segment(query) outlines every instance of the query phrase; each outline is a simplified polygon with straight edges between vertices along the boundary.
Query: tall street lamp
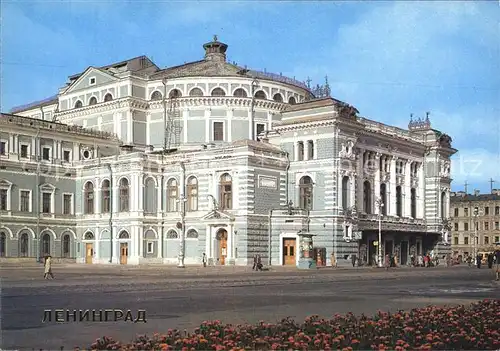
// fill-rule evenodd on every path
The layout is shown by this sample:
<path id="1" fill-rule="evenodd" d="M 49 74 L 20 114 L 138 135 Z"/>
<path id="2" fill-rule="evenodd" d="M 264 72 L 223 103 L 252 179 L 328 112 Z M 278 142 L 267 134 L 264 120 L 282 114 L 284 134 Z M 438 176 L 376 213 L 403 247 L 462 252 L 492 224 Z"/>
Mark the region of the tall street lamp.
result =
<path id="1" fill-rule="evenodd" d="M 185 267 L 184 263 L 185 241 L 185 213 L 186 209 L 185 208 L 187 199 L 186 198 L 182 193 L 178 201 L 181 220 L 177 225 L 177 226 L 180 231 L 180 240 L 178 262 L 178 268 L 183 268 Z"/>
<path id="2" fill-rule="evenodd" d="M 377 197 L 375 201 L 378 211 L 378 266 L 382 268 L 382 209 L 384 205 L 382 198 L 378 197 Z"/>
<path id="3" fill-rule="evenodd" d="M 477 255 L 477 251 L 478 231 L 478 218 L 481 213 L 477 207 L 475 208 L 474 209 L 473 215 L 474 217 L 474 229 L 473 248 L 473 261 L 476 257 Z"/>

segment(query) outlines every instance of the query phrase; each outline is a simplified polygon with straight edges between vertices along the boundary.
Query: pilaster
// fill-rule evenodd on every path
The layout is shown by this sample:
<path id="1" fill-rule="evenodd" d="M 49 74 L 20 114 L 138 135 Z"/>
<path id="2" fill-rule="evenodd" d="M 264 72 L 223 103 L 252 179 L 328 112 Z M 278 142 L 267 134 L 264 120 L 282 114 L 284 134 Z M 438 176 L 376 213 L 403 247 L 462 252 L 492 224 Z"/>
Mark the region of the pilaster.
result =
<path id="1" fill-rule="evenodd" d="M 210 138 L 211 123 L 210 116 L 210 111 L 209 109 L 205 109 L 204 113 L 205 125 L 205 142 L 209 143 L 211 141 Z"/>
<path id="2" fill-rule="evenodd" d="M 411 166 L 412 162 L 408 160 L 405 164 L 404 171 L 404 180 L 403 205 L 403 217 L 411 217 Z"/>
<path id="3" fill-rule="evenodd" d="M 294 142 L 294 151 L 293 149 L 294 155 L 294 159 L 292 160 L 297 161 L 299 158 L 299 151 L 298 142 Z"/>
<path id="4" fill-rule="evenodd" d="M 380 183 L 381 177 L 380 160 L 381 154 L 376 152 L 375 157 L 375 162 L 373 166 L 375 167 L 375 171 L 373 188 L 374 190 L 374 197 L 373 201 L 380 198 Z M 379 209 L 376 205 L 375 207 L 374 205 L 375 209 L 374 213 L 377 214 L 379 213 Z"/>
<path id="5" fill-rule="evenodd" d="M 355 172 L 350 176 L 349 180 L 350 184 L 350 192 L 349 196 L 350 196 L 349 206 L 351 207 L 355 206 L 356 200 L 356 181 L 357 173 Z"/>
<path id="6" fill-rule="evenodd" d="M 189 111 L 188 109 L 184 109 L 183 111 L 182 109 L 183 127 L 183 142 L 186 143 L 188 139 L 188 123 Z"/>
<path id="7" fill-rule="evenodd" d="M 357 197 L 356 195 L 357 202 L 356 200 L 356 205 L 358 212 L 364 212 L 363 199 L 364 194 L 363 190 L 364 176 L 365 172 L 364 168 L 363 159 L 364 150 L 363 149 L 359 149 L 356 162 L 357 162 L 357 173 L 358 175 L 356 181 L 356 191 Z"/>
<path id="8" fill-rule="evenodd" d="M 228 142 L 232 142 L 232 122 L 234 109 L 229 109 L 227 112 L 227 140 Z"/>
<path id="9" fill-rule="evenodd" d="M 417 218 L 423 219 L 425 216 L 424 202 L 425 200 L 425 180 L 423 168 L 423 164 L 419 164 L 417 172 L 418 179 L 417 196 Z"/>
<path id="10" fill-rule="evenodd" d="M 389 200 L 388 202 L 389 206 L 387 213 L 392 216 L 396 216 L 396 166 L 396 162 L 398 158 L 394 155 L 391 159 L 390 164 L 390 173 L 389 192 L 388 196 Z"/>
<path id="11" fill-rule="evenodd" d="M 304 155 L 303 159 L 305 160 L 309 160 L 309 142 L 305 141 L 304 142 Z"/>
<path id="12" fill-rule="evenodd" d="M 126 139 L 128 144 L 132 144 L 133 142 L 133 114 L 129 109 L 126 113 L 127 133 L 127 139 Z"/>

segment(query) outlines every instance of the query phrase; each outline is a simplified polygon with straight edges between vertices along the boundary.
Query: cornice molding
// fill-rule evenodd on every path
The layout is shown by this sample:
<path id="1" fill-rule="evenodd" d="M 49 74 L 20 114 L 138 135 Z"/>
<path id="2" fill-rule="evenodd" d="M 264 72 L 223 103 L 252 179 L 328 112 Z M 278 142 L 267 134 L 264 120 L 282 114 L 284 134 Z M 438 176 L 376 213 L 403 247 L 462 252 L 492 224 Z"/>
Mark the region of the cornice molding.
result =
<path id="1" fill-rule="evenodd" d="M 231 107 L 237 107 L 252 108 L 252 98 L 248 98 L 228 96 L 212 97 L 204 96 L 202 97 L 184 97 L 176 98 L 174 103 L 178 108 L 187 109 L 191 107 L 202 107 L 221 106 L 230 108 Z M 254 99 L 254 107 L 280 112 L 285 110 L 287 104 L 268 100 Z M 149 109 L 163 109 L 164 100 L 148 101 Z M 166 103 L 168 107 L 173 101 L 167 99 Z"/>
<path id="2" fill-rule="evenodd" d="M 60 120 L 62 122 L 75 118 L 79 117 L 105 113 L 108 112 L 117 112 L 117 110 L 125 108 L 135 110 L 145 111 L 148 109 L 149 105 L 147 101 L 138 98 L 132 97 L 119 98 L 121 99 L 113 100 L 108 102 L 100 103 L 96 105 L 85 106 L 81 108 L 62 111 L 55 114 L 56 119 Z"/>

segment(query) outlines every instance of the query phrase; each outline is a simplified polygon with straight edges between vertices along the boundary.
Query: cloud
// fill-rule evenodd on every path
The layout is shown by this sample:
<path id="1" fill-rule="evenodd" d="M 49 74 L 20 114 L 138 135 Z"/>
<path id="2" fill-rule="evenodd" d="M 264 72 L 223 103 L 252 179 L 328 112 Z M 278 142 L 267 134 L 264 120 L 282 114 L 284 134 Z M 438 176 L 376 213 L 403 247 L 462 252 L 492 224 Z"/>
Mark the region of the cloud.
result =
<path id="1" fill-rule="evenodd" d="M 486 183 L 491 178 L 500 182 L 500 150 L 493 152 L 483 149 L 471 149 L 462 151 L 455 155 L 452 160 L 451 174 L 455 184 L 461 185 L 466 181 L 475 184 Z"/>

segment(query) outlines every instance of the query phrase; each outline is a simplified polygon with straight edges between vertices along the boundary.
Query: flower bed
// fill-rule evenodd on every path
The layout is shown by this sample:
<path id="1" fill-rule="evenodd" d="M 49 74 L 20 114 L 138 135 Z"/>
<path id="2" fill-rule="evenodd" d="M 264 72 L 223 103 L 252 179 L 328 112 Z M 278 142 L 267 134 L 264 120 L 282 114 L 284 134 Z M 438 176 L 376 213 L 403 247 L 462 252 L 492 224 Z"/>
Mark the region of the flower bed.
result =
<path id="1" fill-rule="evenodd" d="M 241 325 L 235 326 L 223 324 L 219 321 L 205 322 L 192 333 L 176 330 L 170 330 L 164 335 L 155 334 L 151 337 L 139 336 L 131 343 L 120 343 L 106 337 L 97 340 L 87 349 L 94 350 L 314 350 L 479 350 L 500 350 L 500 300 L 485 300 L 468 306 L 448 307 L 439 307 L 431 306 L 406 312 L 402 311 L 392 314 L 381 312 L 372 317 L 363 316 L 357 317 L 352 314 L 337 315 L 328 320 L 315 316 L 307 318 L 301 325 L 290 319 L 285 319 L 275 325 L 262 322 L 255 325 Z"/>

